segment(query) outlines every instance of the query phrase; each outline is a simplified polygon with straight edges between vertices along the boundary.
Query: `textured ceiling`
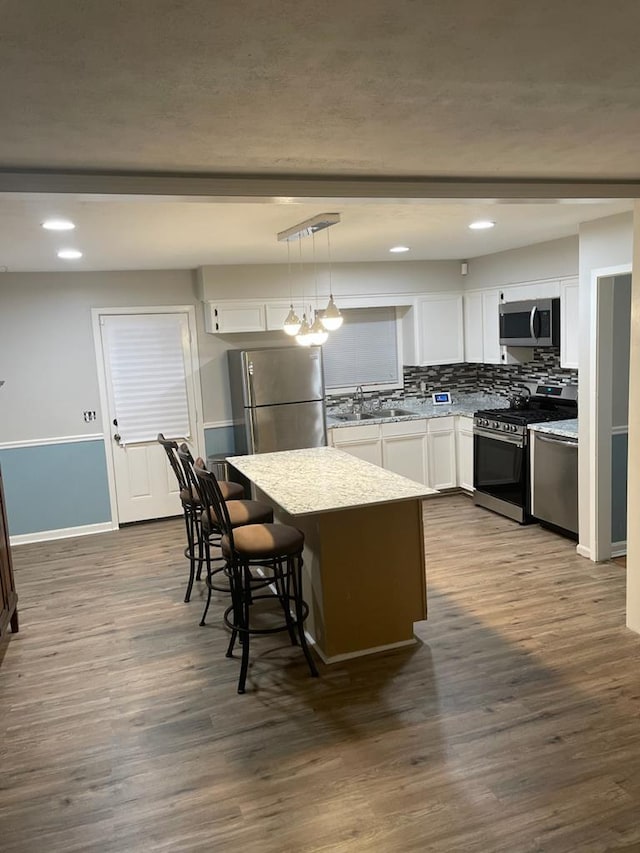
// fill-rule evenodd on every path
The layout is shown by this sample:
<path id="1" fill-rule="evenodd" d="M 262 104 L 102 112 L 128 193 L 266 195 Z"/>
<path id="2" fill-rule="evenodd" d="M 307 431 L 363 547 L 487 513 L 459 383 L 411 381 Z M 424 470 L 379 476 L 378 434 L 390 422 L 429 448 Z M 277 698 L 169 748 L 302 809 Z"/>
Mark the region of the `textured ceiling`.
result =
<path id="1" fill-rule="evenodd" d="M 280 175 L 613 178 L 640 178 L 640 64 L 637 60 L 640 5 L 636 0 L 538 0 L 529 4 L 505 0 L 367 0 L 361 3 L 245 0 L 0 0 L 0 167 L 174 171 Z"/>

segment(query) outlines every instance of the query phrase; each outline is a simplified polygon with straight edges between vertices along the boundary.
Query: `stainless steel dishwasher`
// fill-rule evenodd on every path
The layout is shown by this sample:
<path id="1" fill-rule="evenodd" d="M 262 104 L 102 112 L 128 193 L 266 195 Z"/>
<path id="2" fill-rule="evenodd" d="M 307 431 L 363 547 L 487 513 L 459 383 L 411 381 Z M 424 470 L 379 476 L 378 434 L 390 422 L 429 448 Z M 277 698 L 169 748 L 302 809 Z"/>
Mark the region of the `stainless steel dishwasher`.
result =
<path id="1" fill-rule="evenodd" d="M 533 431 L 533 439 L 530 444 L 531 460 L 531 515 L 538 520 L 575 535 L 578 533 L 578 443 L 577 439 Z"/>

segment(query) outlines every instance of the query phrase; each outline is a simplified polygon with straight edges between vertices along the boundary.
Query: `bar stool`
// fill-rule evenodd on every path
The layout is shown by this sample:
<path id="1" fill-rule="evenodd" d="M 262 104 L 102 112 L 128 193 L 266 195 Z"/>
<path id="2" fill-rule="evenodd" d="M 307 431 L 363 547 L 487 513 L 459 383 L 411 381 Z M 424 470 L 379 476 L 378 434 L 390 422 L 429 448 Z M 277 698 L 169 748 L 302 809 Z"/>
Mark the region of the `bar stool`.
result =
<path id="1" fill-rule="evenodd" d="M 195 577 L 200 580 L 201 572 L 204 559 L 204 550 L 202 540 L 201 519 L 201 506 L 198 494 L 193 489 L 187 478 L 184 468 L 177 455 L 178 447 L 177 442 L 166 439 L 163 434 L 159 432 L 157 439 L 164 449 L 174 474 L 178 482 L 179 494 L 185 523 L 187 539 L 187 546 L 184 551 L 185 556 L 189 561 L 189 577 L 184 601 L 189 602 Z M 244 496 L 244 490 L 241 485 L 230 481 L 222 481 L 220 485 L 221 491 L 225 499 L 237 499 Z M 191 457 L 188 447 L 184 445 Z"/>
<path id="2" fill-rule="evenodd" d="M 211 557 L 211 545 L 219 547 L 223 531 L 220 526 L 218 513 L 215 507 L 203 498 L 194 470 L 195 466 L 205 468 L 203 460 L 199 457 L 194 463 L 187 444 L 182 444 L 176 451 L 192 492 L 199 496 L 201 542 L 206 560 L 207 570 L 206 586 L 208 590 L 207 599 L 200 623 L 204 627 L 213 590 L 229 593 L 228 582 L 223 586 L 216 586 L 213 580 L 214 576 L 225 571 L 224 557 Z M 220 491 L 228 514 L 234 527 L 250 524 L 269 523 L 273 521 L 273 510 L 269 505 L 258 501 L 242 499 L 225 499 L 221 489 Z M 219 568 L 213 569 L 212 562 L 223 563 Z"/>
<path id="3" fill-rule="evenodd" d="M 288 631 L 293 646 L 300 644 L 312 676 L 317 677 L 318 672 L 307 644 L 304 632 L 304 622 L 309 612 L 308 604 L 302 599 L 302 555 L 304 544 L 304 534 L 296 528 L 285 524 L 258 523 L 235 526 L 232 522 L 229 503 L 224 501 L 215 477 L 197 459 L 194 471 L 203 501 L 214 508 L 222 534 L 220 545 L 224 557 L 231 590 L 232 604 L 224 612 L 224 622 L 232 632 L 226 656 L 231 658 L 237 638 L 242 645 L 242 657 L 237 691 L 244 694 L 248 669 L 250 636 Z M 251 624 L 251 607 L 260 599 L 277 600 L 283 612 L 283 621 L 274 627 L 258 628 Z M 266 577 L 261 579 L 264 588 L 267 583 L 273 592 L 256 592 L 252 567 L 260 569 Z"/>

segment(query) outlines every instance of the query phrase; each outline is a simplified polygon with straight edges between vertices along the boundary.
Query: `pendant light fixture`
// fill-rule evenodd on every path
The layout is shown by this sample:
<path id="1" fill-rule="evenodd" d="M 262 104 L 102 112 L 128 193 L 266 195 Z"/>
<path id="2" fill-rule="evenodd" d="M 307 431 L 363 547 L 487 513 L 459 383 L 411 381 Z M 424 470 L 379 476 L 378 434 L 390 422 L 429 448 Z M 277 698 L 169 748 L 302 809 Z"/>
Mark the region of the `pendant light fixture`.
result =
<path id="1" fill-rule="evenodd" d="M 302 346 L 310 346 L 314 343 L 313 336 L 311 332 L 311 326 L 307 319 L 306 313 L 303 313 L 302 321 L 298 332 L 295 337 L 297 343 Z"/>
<path id="2" fill-rule="evenodd" d="M 334 301 L 331 291 L 331 261 L 329 237 L 327 231 L 330 295 L 329 303 L 325 311 L 319 311 L 317 306 L 318 298 L 317 276 L 315 261 L 315 235 L 318 231 L 326 229 L 340 221 L 340 213 L 320 214 L 277 234 L 277 240 L 287 242 L 290 286 L 290 309 L 283 323 L 284 333 L 295 337 L 297 343 L 303 346 L 318 345 L 324 344 L 328 338 L 328 331 L 339 328 L 342 324 L 343 318 Z M 300 269 L 302 273 L 302 254 L 301 239 L 308 236 L 313 238 L 315 289 L 316 308 L 310 305 L 308 318 L 304 310 L 301 322 L 294 308 L 293 301 L 289 243 L 294 240 L 300 240 Z M 304 286 L 301 298 L 304 306 Z M 300 280 L 304 281 L 303 275 Z"/>
<path id="3" fill-rule="evenodd" d="M 329 231 L 327 231 L 327 248 L 328 260 L 329 282 L 329 301 L 327 307 L 322 313 L 321 321 L 324 328 L 328 331 L 333 331 L 340 328 L 344 319 L 334 300 L 332 292 L 331 267 L 331 252 Z"/>
<path id="4" fill-rule="evenodd" d="M 295 336 L 299 333 L 301 326 L 301 321 L 294 309 L 292 293 L 292 279 L 290 253 L 290 242 L 287 240 L 288 270 L 288 274 L 290 289 L 290 309 L 284 322 L 283 327 L 286 334 L 290 336 Z"/>
<path id="5" fill-rule="evenodd" d="M 321 345 L 325 343 L 328 338 L 328 334 L 321 321 L 321 314 L 318 310 L 318 283 L 316 257 L 315 237 L 315 233 L 312 233 L 312 250 L 315 296 L 315 306 L 314 319 L 309 330 L 313 345 Z"/>

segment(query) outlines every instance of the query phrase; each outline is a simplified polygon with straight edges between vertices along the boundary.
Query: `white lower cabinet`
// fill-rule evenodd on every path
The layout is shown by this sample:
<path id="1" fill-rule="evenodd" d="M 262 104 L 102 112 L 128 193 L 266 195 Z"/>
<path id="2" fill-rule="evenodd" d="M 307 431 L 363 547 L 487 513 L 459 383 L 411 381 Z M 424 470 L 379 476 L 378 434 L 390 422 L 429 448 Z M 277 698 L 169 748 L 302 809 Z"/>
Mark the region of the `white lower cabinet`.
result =
<path id="1" fill-rule="evenodd" d="M 455 417 L 449 417 L 428 419 L 428 448 L 429 470 L 429 485 L 437 490 L 457 487 L 456 462 Z"/>
<path id="2" fill-rule="evenodd" d="M 427 420 L 415 420 L 413 421 L 393 422 L 381 425 L 383 465 L 384 468 L 418 482 L 428 485 L 429 481 L 427 445 Z"/>
<path id="3" fill-rule="evenodd" d="M 437 418 L 421 419 L 329 429 L 329 443 L 333 446 L 369 462 L 438 490 L 459 487 L 469 491 L 473 491 L 473 418 L 460 416 L 448 416 Z"/>
<path id="4" fill-rule="evenodd" d="M 457 486 L 468 491 L 473 491 L 473 457 L 474 451 L 473 428 L 473 418 L 460 416 L 457 418 L 456 433 Z"/>
<path id="5" fill-rule="evenodd" d="M 332 446 L 366 461 L 382 467 L 382 443 L 379 425 L 367 425 L 330 429 Z"/>

